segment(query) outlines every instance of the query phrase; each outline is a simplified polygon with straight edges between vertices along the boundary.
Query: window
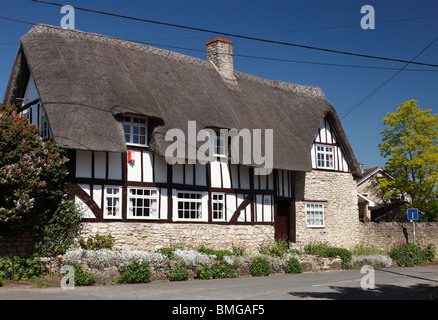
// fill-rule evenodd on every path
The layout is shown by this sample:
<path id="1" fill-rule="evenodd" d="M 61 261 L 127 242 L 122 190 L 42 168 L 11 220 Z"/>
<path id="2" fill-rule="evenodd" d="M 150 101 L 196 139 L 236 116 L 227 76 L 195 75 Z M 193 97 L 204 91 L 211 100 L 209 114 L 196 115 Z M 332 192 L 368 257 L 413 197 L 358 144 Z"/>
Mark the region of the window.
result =
<path id="1" fill-rule="evenodd" d="M 109 186 L 105 188 L 105 199 L 104 214 L 104 218 L 121 218 L 121 187 L 117 187 Z"/>
<path id="2" fill-rule="evenodd" d="M 225 210 L 224 199 L 225 195 L 221 193 L 212 193 L 212 219 L 218 221 L 224 221 L 225 219 Z"/>
<path id="3" fill-rule="evenodd" d="M 147 121 L 145 118 L 130 116 L 123 116 L 123 125 L 126 143 L 130 145 L 147 146 Z"/>
<path id="4" fill-rule="evenodd" d="M 128 188 L 128 218 L 158 218 L 158 193 L 157 189 L 139 188 Z"/>
<path id="5" fill-rule="evenodd" d="M 306 217 L 307 227 L 324 227 L 324 205 L 323 203 L 313 202 L 309 202 L 311 203 L 306 203 Z"/>
<path id="6" fill-rule="evenodd" d="M 334 169 L 334 146 L 333 146 L 316 145 L 317 163 L 317 168 L 328 169 Z"/>
<path id="7" fill-rule="evenodd" d="M 221 134 L 222 133 L 215 131 L 216 135 L 212 137 L 211 141 L 212 145 L 213 155 L 217 157 L 227 157 L 227 145 L 226 143 L 227 135 Z"/>
<path id="8" fill-rule="evenodd" d="M 177 213 L 178 219 L 195 220 L 202 220 L 202 202 L 203 194 L 199 192 L 187 192 L 177 191 Z"/>
<path id="9" fill-rule="evenodd" d="M 40 108 L 40 134 L 43 139 L 48 139 L 49 137 L 49 125 L 48 121 L 47 116 L 43 108 L 42 109 L 38 103 L 38 107 Z"/>

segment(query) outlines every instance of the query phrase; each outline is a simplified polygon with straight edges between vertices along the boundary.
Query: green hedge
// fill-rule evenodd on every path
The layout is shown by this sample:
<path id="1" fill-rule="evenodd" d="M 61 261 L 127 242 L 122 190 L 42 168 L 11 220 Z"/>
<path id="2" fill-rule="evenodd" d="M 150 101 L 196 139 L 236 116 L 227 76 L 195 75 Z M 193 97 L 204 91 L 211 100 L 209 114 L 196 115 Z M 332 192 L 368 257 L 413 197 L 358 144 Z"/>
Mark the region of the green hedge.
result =
<path id="1" fill-rule="evenodd" d="M 270 265 L 266 259 L 262 257 L 257 257 L 252 260 L 252 261 L 249 267 L 250 273 L 253 276 L 268 276 L 270 273 Z"/>
<path id="2" fill-rule="evenodd" d="M 10 257 L 0 257 L 0 279 L 9 280 L 22 280 L 35 279 L 42 275 L 44 271 L 43 266 L 38 255 L 33 255 L 27 258 L 23 258 L 18 256 Z"/>
<path id="3" fill-rule="evenodd" d="M 150 277 L 151 273 L 149 267 L 149 262 L 144 262 L 134 261 L 126 267 L 121 270 L 121 274 L 117 282 L 123 284 L 128 283 L 146 283 L 150 282 Z"/>
<path id="4" fill-rule="evenodd" d="M 391 258 L 397 262 L 399 266 L 406 267 L 423 264 L 427 262 L 431 262 L 435 260 L 436 253 L 435 244 L 428 244 L 424 249 L 419 246 L 411 243 L 406 243 L 393 246 L 390 250 L 389 254 Z"/>
<path id="5" fill-rule="evenodd" d="M 298 259 L 293 257 L 291 257 L 287 262 L 285 268 L 285 272 L 288 273 L 302 273 L 302 268 L 300 263 Z"/>
<path id="6" fill-rule="evenodd" d="M 311 243 L 305 246 L 305 252 L 309 254 L 318 255 L 322 257 L 328 257 L 333 258 L 339 256 L 342 261 L 342 269 L 349 269 L 351 260 L 352 254 L 349 250 L 342 248 L 331 247 L 325 244 L 320 243 L 314 244 L 316 243 Z"/>

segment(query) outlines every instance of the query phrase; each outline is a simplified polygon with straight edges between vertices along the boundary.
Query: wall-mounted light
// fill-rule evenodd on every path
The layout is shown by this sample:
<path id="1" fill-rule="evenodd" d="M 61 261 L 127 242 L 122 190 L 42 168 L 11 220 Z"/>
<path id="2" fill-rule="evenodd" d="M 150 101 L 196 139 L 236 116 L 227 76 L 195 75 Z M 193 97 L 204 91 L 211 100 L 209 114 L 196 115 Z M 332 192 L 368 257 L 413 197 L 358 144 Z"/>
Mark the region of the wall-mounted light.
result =
<path id="1" fill-rule="evenodd" d="M 135 152 L 132 150 L 128 150 L 127 153 L 127 159 L 128 163 L 134 163 L 135 161 Z"/>

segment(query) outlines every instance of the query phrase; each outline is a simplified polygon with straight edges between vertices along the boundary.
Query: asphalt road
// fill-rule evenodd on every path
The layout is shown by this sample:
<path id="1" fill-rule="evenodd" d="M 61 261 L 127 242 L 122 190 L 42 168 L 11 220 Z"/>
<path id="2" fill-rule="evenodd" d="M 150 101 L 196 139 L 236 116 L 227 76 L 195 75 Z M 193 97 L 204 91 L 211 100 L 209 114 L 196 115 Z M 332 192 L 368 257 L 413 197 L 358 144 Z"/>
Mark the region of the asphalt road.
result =
<path id="1" fill-rule="evenodd" d="M 206 280 L 196 280 L 177 282 L 160 281 L 144 284 L 114 285 L 83 287 L 77 287 L 68 290 L 60 288 L 47 288 L 41 289 L 22 286 L 5 286 L 0 288 L 0 300 L 114 300 L 171 300 L 175 303 L 181 300 L 256 300 L 262 302 L 266 300 L 392 300 L 430 300 L 432 291 L 438 291 L 438 266 L 425 266 L 421 267 L 374 269 L 375 289 L 362 289 L 361 285 L 371 286 L 372 282 L 372 273 L 363 273 L 359 270 L 339 271 L 285 275 L 271 275 L 267 277 Z"/>

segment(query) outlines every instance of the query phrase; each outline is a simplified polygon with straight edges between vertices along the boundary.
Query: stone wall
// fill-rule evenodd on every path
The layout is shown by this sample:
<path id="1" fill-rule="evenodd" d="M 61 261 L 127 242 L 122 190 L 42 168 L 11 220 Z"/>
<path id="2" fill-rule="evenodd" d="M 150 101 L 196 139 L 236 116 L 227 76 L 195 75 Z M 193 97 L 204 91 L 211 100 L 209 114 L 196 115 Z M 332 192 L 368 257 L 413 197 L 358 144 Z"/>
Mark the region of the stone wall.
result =
<path id="1" fill-rule="evenodd" d="M 322 242 L 332 246 L 341 247 L 349 249 L 353 247 L 360 242 L 360 224 L 358 214 L 358 206 L 356 188 L 356 184 L 352 177 L 351 173 L 320 171 L 314 171 L 306 173 L 296 173 L 296 238 L 297 242 L 296 246 L 303 246 L 310 242 Z M 320 228 L 311 228 L 307 226 L 306 219 L 306 202 L 311 201 L 320 201 L 324 203 L 324 227 Z"/>
<path id="2" fill-rule="evenodd" d="M 202 245 L 217 249 L 226 249 L 231 250 L 233 244 L 238 245 L 245 244 L 247 248 L 247 252 L 258 252 L 259 247 L 262 243 L 271 242 L 274 238 L 274 227 L 271 225 L 232 225 L 210 224 L 172 223 L 141 223 L 109 222 L 107 223 L 82 223 L 80 236 L 84 238 L 98 234 L 111 234 L 115 239 L 115 246 L 122 249 L 152 251 L 162 247 L 168 247 L 172 244 L 176 244 L 183 243 L 188 246 L 196 247 Z"/>
<path id="3" fill-rule="evenodd" d="M 15 237 L 8 237 L 0 238 L 0 256 L 12 256 L 16 255 L 21 256 L 27 256 L 32 254 L 35 245 L 35 241 L 30 234 L 26 233 L 22 235 Z"/>
<path id="4" fill-rule="evenodd" d="M 373 246 L 383 250 L 387 250 L 396 243 L 413 243 L 413 227 L 411 222 L 383 222 L 379 223 L 371 222 L 361 223 L 362 232 L 361 233 L 362 238 L 361 242 L 365 245 Z M 419 222 L 415 223 L 416 244 L 425 245 L 429 243 L 433 243 L 438 247 L 438 222 Z"/>

